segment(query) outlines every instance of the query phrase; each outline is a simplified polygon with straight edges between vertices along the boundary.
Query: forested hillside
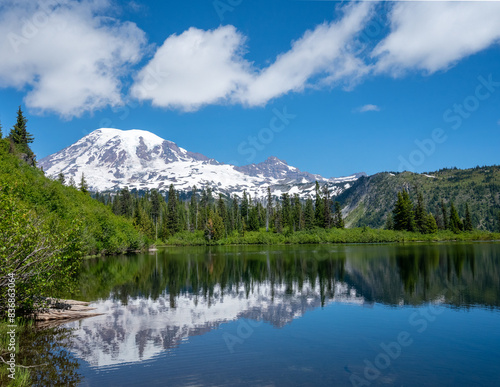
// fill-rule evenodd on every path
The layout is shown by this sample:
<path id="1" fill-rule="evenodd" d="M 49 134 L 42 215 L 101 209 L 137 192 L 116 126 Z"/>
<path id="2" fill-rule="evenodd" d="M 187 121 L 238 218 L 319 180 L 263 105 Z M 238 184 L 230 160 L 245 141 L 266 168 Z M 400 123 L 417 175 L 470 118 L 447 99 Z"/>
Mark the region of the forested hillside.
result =
<path id="1" fill-rule="evenodd" d="M 124 252 L 129 249 L 141 249 L 145 243 L 145 238 L 133 227 L 132 222 L 122 217 L 115 216 L 109 208 L 90 197 L 88 193 L 81 192 L 79 189 L 62 185 L 59 181 L 55 181 L 45 177 L 42 171 L 35 167 L 31 166 L 19 158 L 8 139 L 1 139 L 0 144 L 0 193 L 5 198 L 10 198 L 15 201 L 16 207 L 25 208 L 32 212 L 35 217 L 44 223 L 56 223 L 61 230 L 71 230 L 77 221 L 80 230 L 78 237 L 83 253 L 88 254 Z M 6 208 L 0 208 L 2 217 Z"/>
<path id="2" fill-rule="evenodd" d="M 347 227 L 356 227 L 367 226 L 377 228 L 384 226 L 388 215 L 394 208 L 398 191 L 407 190 L 413 202 L 417 201 L 418 193 L 422 194 L 427 210 L 439 220 L 441 212 L 441 200 L 448 206 L 453 202 L 461 218 L 465 218 L 466 204 L 469 206 L 474 228 L 485 230 L 494 231 L 498 228 L 500 205 L 500 166 L 489 166 L 462 170 L 453 168 L 425 174 L 417 174 L 409 172 L 397 173 L 380 173 L 367 177 L 361 177 L 348 189 L 336 198 L 342 205 Z"/>

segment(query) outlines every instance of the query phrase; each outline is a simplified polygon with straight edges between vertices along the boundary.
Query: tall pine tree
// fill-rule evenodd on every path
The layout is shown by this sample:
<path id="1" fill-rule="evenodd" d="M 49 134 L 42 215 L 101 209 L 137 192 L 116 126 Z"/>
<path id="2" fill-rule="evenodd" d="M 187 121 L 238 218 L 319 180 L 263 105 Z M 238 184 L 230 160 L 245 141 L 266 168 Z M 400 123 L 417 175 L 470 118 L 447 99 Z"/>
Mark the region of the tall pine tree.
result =
<path id="1" fill-rule="evenodd" d="M 467 202 L 466 205 L 466 210 L 465 208 L 466 213 L 464 222 L 463 227 L 464 231 L 471 231 L 473 230 L 473 226 L 471 216 L 469 206 Z"/>
<path id="2" fill-rule="evenodd" d="M 345 226 L 344 221 L 342 217 L 341 207 L 339 202 L 335 201 L 335 205 L 334 222 L 334 227 L 339 228 L 344 228 Z"/>
<path id="3" fill-rule="evenodd" d="M 449 225 L 449 229 L 455 233 L 457 233 L 463 230 L 463 225 L 456 209 L 453 202 L 451 202 L 450 205 L 450 214 Z"/>
<path id="4" fill-rule="evenodd" d="M 403 190 L 403 191 L 398 193 L 397 199 L 393 213 L 394 229 L 398 230 L 415 231 L 415 222 L 412 202 L 407 191 Z"/>
<path id="5" fill-rule="evenodd" d="M 10 140 L 14 143 L 18 151 L 27 154 L 31 159 L 34 155 L 28 144 L 33 143 L 34 137 L 28 132 L 26 128 L 27 120 L 24 116 L 20 105 L 17 114 L 17 119 L 16 123 L 11 130 L 9 136 Z"/>
<path id="6" fill-rule="evenodd" d="M 321 196 L 320 187 L 318 182 L 316 180 L 315 189 L 315 221 L 317 226 L 323 228 L 324 228 L 325 224 L 324 223 L 325 218 L 324 213 L 324 203 Z"/>

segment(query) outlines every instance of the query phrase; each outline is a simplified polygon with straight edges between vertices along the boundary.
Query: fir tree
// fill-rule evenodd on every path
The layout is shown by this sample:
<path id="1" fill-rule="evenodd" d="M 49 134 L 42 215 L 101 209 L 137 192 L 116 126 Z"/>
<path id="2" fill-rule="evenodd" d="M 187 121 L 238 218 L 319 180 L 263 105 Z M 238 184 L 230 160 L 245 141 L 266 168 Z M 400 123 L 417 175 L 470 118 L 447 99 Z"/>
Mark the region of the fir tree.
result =
<path id="1" fill-rule="evenodd" d="M 197 191 L 196 186 L 193 186 L 191 194 L 190 204 L 189 207 L 189 211 L 191 222 L 191 231 L 193 232 L 199 228 L 198 223 L 198 203 L 197 199 L 196 194 Z"/>
<path id="2" fill-rule="evenodd" d="M 325 224 L 324 223 L 325 218 L 324 215 L 324 204 L 321 195 L 319 183 L 316 180 L 315 189 L 315 221 L 317 226 L 323 228 L 324 228 Z"/>
<path id="3" fill-rule="evenodd" d="M 88 185 L 85 178 L 83 171 L 81 177 L 81 178 L 79 186 L 79 190 L 84 193 L 87 194 L 89 193 L 88 189 Z"/>
<path id="4" fill-rule="evenodd" d="M 453 202 L 451 202 L 450 205 L 450 214 L 449 225 L 449 229 L 455 233 L 457 233 L 463 230 L 463 225 L 456 209 Z"/>
<path id="5" fill-rule="evenodd" d="M 244 189 L 243 194 L 243 196 L 241 204 L 241 216 L 245 224 L 248 224 L 249 207 L 249 203 L 246 191 Z"/>
<path id="6" fill-rule="evenodd" d="M 59 181 L 63 186 L 65 182 L 65 177 L 63 173 L 61 171 L 58 175 L 57 179 L 58 183 Z"/>
<path id="7" fill-rule="evenodd" d="M 0 121 L 0 138 L 1 140 L 3 136 L 2 131 L 2 126 Z"/>
<path id="8" fill-rule="evenodd" d="M 253 205 L 250 209 L 249 213 L 248 230 L 251 231 L 257 231 L 259 230 L 258 207 Z"/>
<path id="9" fill-rule="evenodd" d="M 228 213 L 224 199 L 222 194 L 220 192 L 219 194 L 219 198 L 217 204 L 217 212 L 222 219 L 224 226 L 225 232 L 230 227 L 229 222 L 230 224 L 228 217 Z"/>
<path id="10" fill-rule="evenodd" d="M 443 229 L 448 229 L 449 227 L 449 221 L 447 211 L 445 204 L 443 200 L 441 200 L 441 204 L 440 202 L 442 217 Z"/>
<path id="11" fill-rule="evenodd" d="M 119 199 L 118 205 L 119 207 L 119 215 L 122 215 L 131 219 L 134 213 L 134 205 L 132 196 L 127 186 L 120 191 L 120 195 L 116 197 Z"/>
<path id="12" fill-rule="evenodd" d="M 298 231 L 302 229 L 303 225 L 303 220 L 302 207 L 300 201 L 299 195 L 298 194 L 294 194 L 292 210 L 293 216 L 293 225 L 294 231 Z"/>
<path id="13" fill-rule="evenodd" d="M 292 217 L 290 201 L 288 193 L 283 193 L 282 196 L 282 224 L 283 228 L 286 227 L 292 228 Z"/>
<path id="14" fill-rule="evenodd" d="M 304 211 L 304 226 L 306 230 L 310 230 L 314 228 L 315 224 L 315 217 L 313 205 L 313 202 L 311 198 L 307 198 Z"/>
<path id="15" fill-rule="evenodd" d="M 414 210 L 415 223 L 416 227 L 416 231 L 417 231 L 421 233 L 425 233 L 427 232 L 426 228 L 427 224 L 427 213 L 425 208 L 424 201 L 422 193 L 419 192 L 417 198 L 417 203 Z"/>
<path id="16" fill-rule="evenodd" d="M 468 203 L 466 203 L 466 207 L 465 209 L 466 213 L 465 218 L 463 225 L 464 232 L 465 231 L 471 231 L 473 230 L 473 226 L 470 212 Z"/>
<path id="17" fill-rule="evenodd" d="M 167 209 L 167 227 L 170 233 L 174 234 L 180 230 L 179 217 L 177 206 L 177 194 L 172 183 L 169 188 L 168 196 Z"/>
<path id="18" fill-rule="evenodd" d="M 344 228 L 345 226 L 344 221 L 342 217 L 341 207 L 339 202 L 335 201 L 335 207 L 334 222 L 334 226 L 337 228 Z"/>
<path id="19" fill-rule="evenodd" d="M 26 126 L 27 120 L 24 116 L 20 105 L 17 114 L 17 119 L 16 123 L 10 132 L 9 137 L 13 142 L 16 146 L 19 151 L 26 154 L 32 158 L 33 154 L 28 144 L 33 143 L 34 137 L 27 131 Z"/>
<path id="20" fill-rule="evenodd" d="M 269 230 L 269 225 L 270 219 L 272 216 L 272 199 L 270 187 L 268 187 L 267 190 L 267 197 L 266 216 L 266 232 L 270 231 Z"/>
<path id="21" fill-rule="evenodd" d="M 394 225 L 394 230 L 398 230 L 415 231 L 415 222 L 414 217 L 413 206 L 411 200 L 407 191 L 403 190 L 404 191 L 398 193 L 397 199 L 393 213 Z"/>
<path id="22" fill-rule="evenodd" d="M 331 214 L 331 203 L 329 190 L 327 184 L 325 184 L 323 188 L 323 203 L 324 217 L 324 221 L 323 223 L 325 228 L 330 228 L 332 223 Z"/>
<path id="23" fill-rule="evenodd" d="M 434 216 L 430 213 L 428 213 L 425 219 L 425 225 L 424 227 L 425 233 L 431 234 L 432 233 L 436 233 L 438 230 L 438 228 L 436 220 Z"/>

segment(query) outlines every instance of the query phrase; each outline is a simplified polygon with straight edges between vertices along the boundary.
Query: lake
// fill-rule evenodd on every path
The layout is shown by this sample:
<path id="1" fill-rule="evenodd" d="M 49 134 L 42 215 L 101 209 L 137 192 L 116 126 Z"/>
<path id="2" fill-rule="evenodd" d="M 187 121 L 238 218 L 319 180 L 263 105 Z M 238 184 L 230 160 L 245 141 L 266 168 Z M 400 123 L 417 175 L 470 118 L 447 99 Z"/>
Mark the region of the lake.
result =
<path id="1" fill-rule="evenodd" d="M 82 320 L 44 331 L 36 336 L 37 345 L 29 344 L 50 358 L 51 365 L 37 371 L 40 384 L 46 382 L 87 386 L 360 386 L 394 385 L 415 386 L 499 386 L 500 380 L 500 243 L 435 243 L 403 245 L 322 245 L 269 247 L 165 248 L 156 252 L 85 260 L 75 298 L 89 301 L 104 315 Z"/>

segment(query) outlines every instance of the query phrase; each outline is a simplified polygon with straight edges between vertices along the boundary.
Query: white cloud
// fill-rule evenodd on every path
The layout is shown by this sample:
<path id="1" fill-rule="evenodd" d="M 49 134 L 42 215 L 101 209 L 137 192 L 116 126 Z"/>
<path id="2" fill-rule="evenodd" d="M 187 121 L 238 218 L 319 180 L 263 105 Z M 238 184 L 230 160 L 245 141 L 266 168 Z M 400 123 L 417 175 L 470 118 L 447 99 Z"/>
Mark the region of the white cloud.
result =
<path id="1" fill-rule="evenodd" d="M 500 36 L 500 2 L 478 2 L 400 2 L 395 4 L 390 15 L 391 33 L 374 48 L 373 55 L 378 61 L 376 68 L 377 72 L 388 71 L 397 76 L 407 69 L 426 70 L 429 74 L 439 70 L 445 70 L 463 58 L 485 49 L 499 40 Z"/>
<path id="2" fill-rule="evenodd" d="M 380 111 L 380 107 L 376 105 L 372 104 L 367 104 L 355 109 L 355 111 L 363 113 L 363 112 L 376 111 Z"/>
<path id="3" fill-rule="evenodd" d="M 279 56 L 276 61 L 257 75 L 248 86 L 244 93 L 237 96 L 243 101 L 251 105 L 263 105 L 273 98 L 278 97 L 291 91 L 302 91 L 311 82 L 311 78 L 320 75 L 319 83 L 329 84 L 343 80 L 353 81 L 368 71 L 367 66 L 350 51 L 350 44 L 358 32 L 362 29 L 368 18 L 372 5 L 366 2 L 346 7 L 346 15 L 338 21 L 319 25 L 312 31 L 308 31 L 298 40 L 292 44 L 291 50 Z"/>
<path id="4" fill-rule="evenodd" d="M 249 83 L 251 76 L 250 64 L 242 58 L 243 48 L 245 38 L 232 26 L 224 26 L 211 31 L 204 31 L 193 27 L 179 35 L 173 35 L 167 38 L 151 60 L 139 73 L 131 91 L 132 96 L 141 99 L 147 99 L 152 101 L 153 105 L 162 107 L 177 108 L 188 111 L 197 110 L 201 105 L 218 103 L 225 100 L 243 84 Z"/>
<path id="5" fill-rule="evenodd" d="M 293 91 L 298 92 L 309 86 L 326 85 L 343 81 L 350 84 L 368 71 L 368 67 L 351 53 L 350 44 L 369 17 L 373 5 L 366 3 L 361 3 L 344 7 L 345 15 L 338 21 L 319 25 L 314 30 L 306 32 L 300 39 L 293 43 L 289 51 L 279 56 L 269 67 L 259 70 L 243 58 L 245 39 L 233 26 L 224 26 L 211 31 L 207 31 L 191 28 L 180 35 L 173 35 L 166 39 L 150 62 L 141 70 L 131 91 L 133 96 L 142 100 L 151 100 L 153 105 L 190 111 L 207 104 L 226 102 L 231 103 L 242 103 L 250 106 L 263 105 L 272 99 Z"/>
<path id="6" fill-rule="evenodd" d="M 120 78 L 127 73 L 127 66 L 136 62 L 141 58 L 143 47 L 146 42 L 145 35 L 134 23 L 120 22 L 112 18 L 99 16 L 110 7 L 106 0 L 83 0 L 79 2 L 71 0 L 21 1 L 11 1 L 7 0 L 0 9 L 0 36 L 6 37 L 0 41 L 0 50 L 2 57 L 0 64 L 0 87 L 13 87 L 27 91 L 25 102 L 28 107 L 40 112 L 50 111 L 69 118 L 110 105 L 114 106 L 122 103 Z"/>

